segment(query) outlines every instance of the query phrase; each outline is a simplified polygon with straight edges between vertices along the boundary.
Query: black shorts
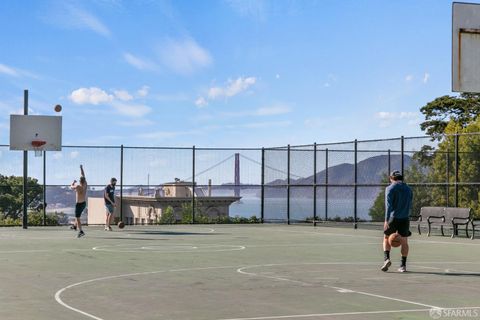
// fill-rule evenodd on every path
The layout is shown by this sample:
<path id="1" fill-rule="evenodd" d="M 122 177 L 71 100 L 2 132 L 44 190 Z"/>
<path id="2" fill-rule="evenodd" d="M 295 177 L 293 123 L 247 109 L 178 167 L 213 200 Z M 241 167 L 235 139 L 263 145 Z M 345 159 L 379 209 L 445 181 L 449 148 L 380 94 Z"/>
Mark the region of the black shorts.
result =
<path id="1" fill-rule="evenodd" d="M 409 219 L 395 219 L 395 218 L 389 223 L 389 227 L 384 232 L 385 235 L 388 236 L 396 232 L 402 236 L 403 237 L 407 237 L 411 236 L 411 233 L 409 229 L 410 223 Z"/>
<path id="2" fill-rule="evenodd" d="M 75 212 L 75 216 L 76 218 L 80 218 L 80 217 L 82 213 L 86 207 L 86 202 L 81 202 L 83 203 L 76 203 Z"/>

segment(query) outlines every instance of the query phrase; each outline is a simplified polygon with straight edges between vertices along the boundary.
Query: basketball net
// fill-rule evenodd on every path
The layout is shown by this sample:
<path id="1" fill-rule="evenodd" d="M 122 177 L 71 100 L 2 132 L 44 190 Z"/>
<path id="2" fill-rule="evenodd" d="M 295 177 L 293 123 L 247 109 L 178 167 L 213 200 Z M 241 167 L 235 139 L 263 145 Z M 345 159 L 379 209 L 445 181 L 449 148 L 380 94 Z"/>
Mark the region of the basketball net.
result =
<path id="1" fill-rule="evenodd" d="M 42 140 L 33 140 L 32 143 L 31 143 L 34 149 L 35 158 L 36 157 L 41 157 L 43 154 L 43 150 L 42 145 L 43 147 L 46 143 L 46 141 Z"/>

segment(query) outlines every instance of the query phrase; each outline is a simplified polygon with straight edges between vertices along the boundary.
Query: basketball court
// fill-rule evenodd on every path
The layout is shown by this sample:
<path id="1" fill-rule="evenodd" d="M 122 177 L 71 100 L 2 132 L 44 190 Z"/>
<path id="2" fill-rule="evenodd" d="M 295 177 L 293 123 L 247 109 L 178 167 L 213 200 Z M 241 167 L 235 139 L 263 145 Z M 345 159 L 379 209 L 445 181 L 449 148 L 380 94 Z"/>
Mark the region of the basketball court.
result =
<path id="1" fill-rule="evenodd" d="M 264 225 L 252 226 L 218 225 L 194 226 L 179 226 L 126 227 L 109 232 L 93 227 L 86 227 L 86 237 L 79 240 L 73 231 L 63 228 L 31 228 L 27 231 L 17 228 L 3 229 L 0 235 L 0 254 L 2 261 L 0 318 L 8 319 L 243 319 L 431 319 L 438 312 L 467 312 L 480 318 L 480 261 L 480 243 L 464 238 L 454 239 L 438 236 L 429 237 L 413 235 L 407 273 L 398 273 L 396 269 L 400 256 L 398 248 L 392 251 L 393 265 L 387 274 L 379 270 L 383 259 L 381 244 L 382 234 L 380 230 L 355 230 L 344 228 Z M 437 308 L 457 308 L 453 310 L 441 310 Z"/>
<path id="2" fill-rule="evenodd" d="M 68 227 L 14 228 L 3 228 L 0 233 L 0 256 L 1 262 L 0 319 L 116 319 L 235 320 L 298 319 L 418 319 L 480 318 L 480 241 L 463 238 L 412 235 L 406 273 L 396 272 L 400 257 L 399 248 L 391 250 L 393 265 L 387 273 L 380 271 L 383 260 L 382 231 L 346 228 L 269 225 L 179 225 L 175 226 L 128 226 L 108 233 L 101 227 L 85 227 L 86 236 L 80 240 Z M 480 49 L 480 5 L 455 3 L 453 7 L 452 68 L 452 90 L 458 92 L 480 92 L 478 53 Z M 47 151 L 61 150 L 62 116 L 28 116 L 28 92 L 25 97 L 24 116 L 11 116 L 10 149 L 24 151 L 24 182 L 28 174 L 28 151 L 34 151 L 38 157 Z"/>

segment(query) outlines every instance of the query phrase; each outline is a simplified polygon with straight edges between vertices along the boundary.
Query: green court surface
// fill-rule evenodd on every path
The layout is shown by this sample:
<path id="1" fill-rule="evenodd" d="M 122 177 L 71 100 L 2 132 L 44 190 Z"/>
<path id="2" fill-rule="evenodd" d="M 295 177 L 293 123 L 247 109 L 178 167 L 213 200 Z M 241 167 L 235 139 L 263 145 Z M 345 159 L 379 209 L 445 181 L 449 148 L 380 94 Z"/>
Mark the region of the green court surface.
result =
<path id="1" fill-rule="evenodd" d="M 108 232 L 98 227 L 85 227 L 86 237 L 79 239 L 68 228 L 0 228 L 1 287 L 0 292 L 0 319 L 149 319 L 198 320 L 297 319 L 429 319 L 480 318 L 480 241 L 463 238 L 415 235 L 411 239 L 407 273 L 396 272 L 401 255 L 398 249 L 392 251 L 393 264 L 389 272 L 379 271 L 384 256 L 381 247 L 382 234 L 380 230 L 356 230 L 345 228 L 274 225 L 181 225 L 129 227 Z"/>

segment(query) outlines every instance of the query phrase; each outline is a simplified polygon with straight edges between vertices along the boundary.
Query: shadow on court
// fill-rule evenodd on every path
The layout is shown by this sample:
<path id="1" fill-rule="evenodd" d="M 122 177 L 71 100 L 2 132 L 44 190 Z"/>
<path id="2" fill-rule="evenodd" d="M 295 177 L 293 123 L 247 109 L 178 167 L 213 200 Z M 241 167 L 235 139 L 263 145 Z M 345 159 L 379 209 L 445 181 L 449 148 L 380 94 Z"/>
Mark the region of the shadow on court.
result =
<path id="1" fill-rule="evenodd" d="M 117 237 L 89 237 L 91 238 L 98 239 L 111 240 L 134 241 L 138 240 L 139 241 L 167 241 L 171 239 L 167 239 L 149 238 L 141 238 L 133 237 L 129 238 Z"/>
<path id="2" fill-rule="evenodd" d="M 480 273 L 460 272 L 442 272 L 424 271 L 409 271 L 406 273 L 410 274 L 429 275 L 447 276 L 462 277 L 480 277 Z"/>
<path id="3" fill-rule="evenodd" d="M 155 235 L 172 235 L 185 236 L 202 235 L 217 236 L 222 234 L 220 233 L 212 233 L 192 232 L 187 232 L 181 231 L 183 232 L 177 231 L 162 231 L 147 230 L 143 231 L 128 231 L 129 234 L 134 234 Z"/>

